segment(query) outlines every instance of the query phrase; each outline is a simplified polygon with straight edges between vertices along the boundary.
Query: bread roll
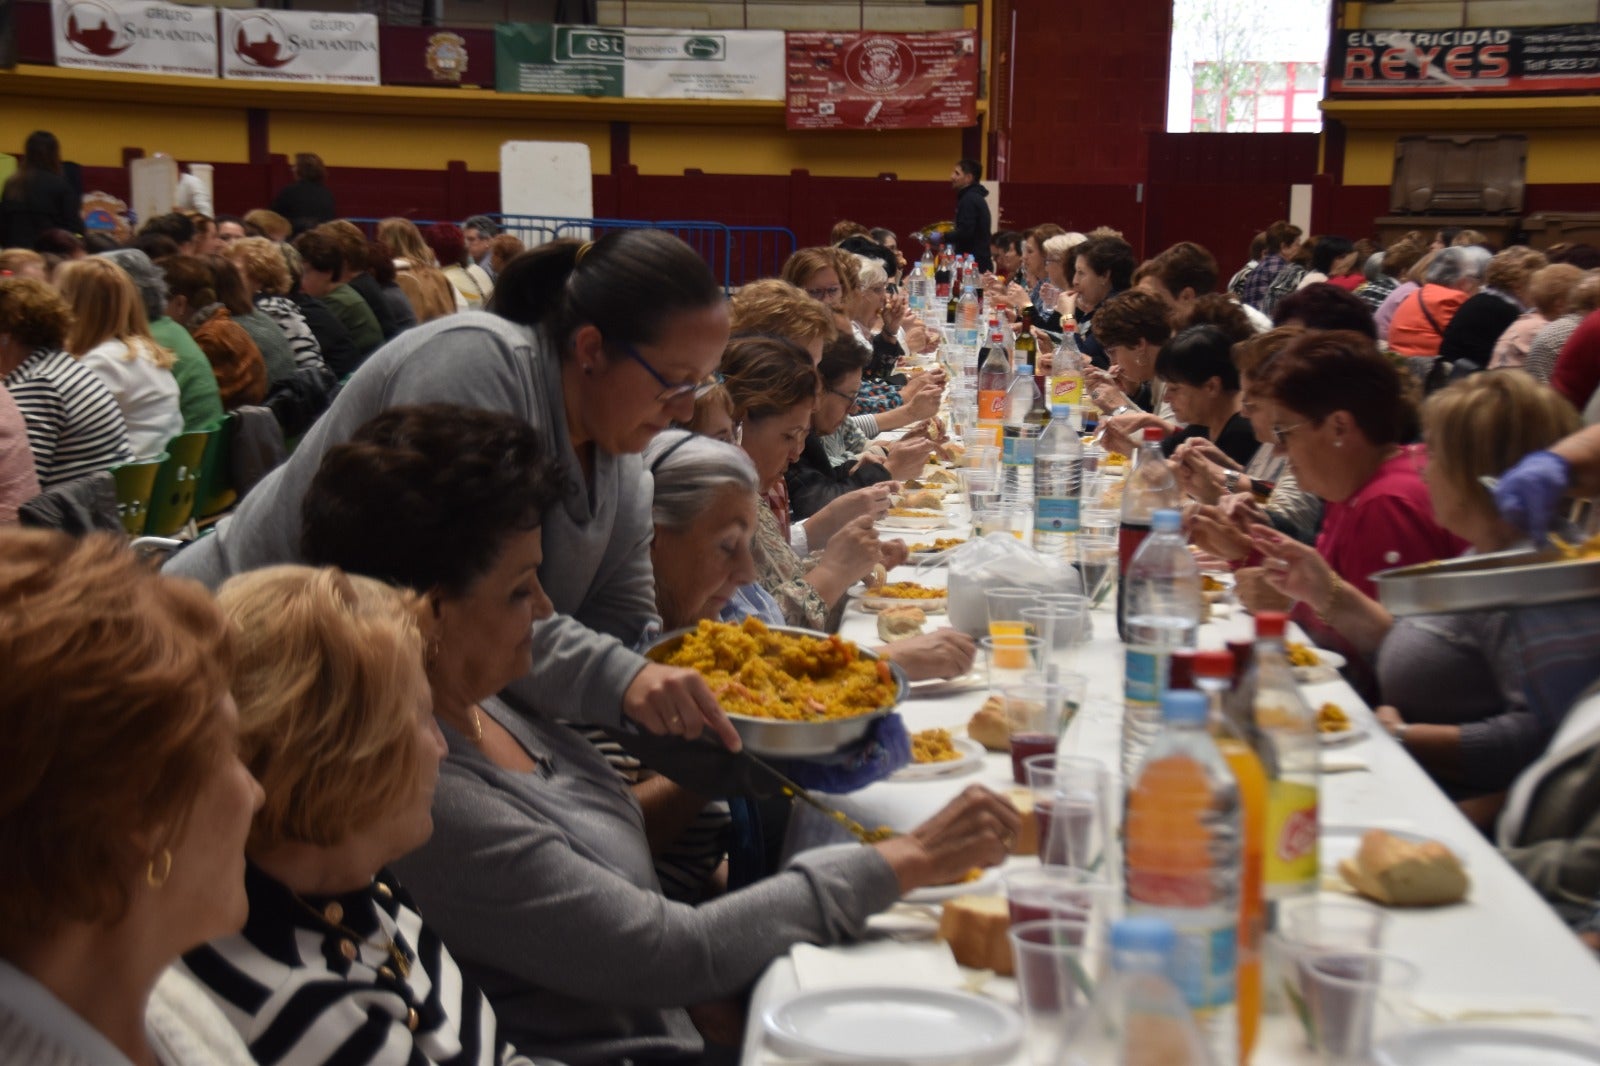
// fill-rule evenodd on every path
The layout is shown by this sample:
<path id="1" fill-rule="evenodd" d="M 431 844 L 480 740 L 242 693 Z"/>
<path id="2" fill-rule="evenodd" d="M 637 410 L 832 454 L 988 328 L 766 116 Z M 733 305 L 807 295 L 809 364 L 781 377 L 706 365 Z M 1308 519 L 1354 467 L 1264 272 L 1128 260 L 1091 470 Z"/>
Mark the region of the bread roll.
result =
<path id="1" fill-rule="evenodd" d="M 1010 749 L 1009 738 L 1010 732 L 1004 709 L 1003 698 L 996 696 L 989 696 L 970 720 L 967 728 L 969 736 L 990 751 L 1008 753 Z"/>
<path id="2" fill-rule="evenodd" d="M 1009 850 L 1010 854 L 1021 856 L 1034 856 L 1039 854 L 1040 844 L 1038 833 L 1038 821 L 1034 814 L 1034 806 L 1033 795 L 1028 789 L 1018 787 L 1009 789 L 1005 793 L 1005 797 L 1021 816 L 1021 824 L 1017 838 Z"/>
<path id="3" fill-rule="evenodd" d="M 1346 881 L 1361 894 L 1380 903 L 1393 906 L 1435 906 L 1457 902 L 1465 898 L 1470 882 L 1457 856 L 1438 841 L 1413 842 L 1376 829 L 1365 833 L 1355 859 L 1341 860 L 1340 871 Z"/>
<path id="4" fill-rule="evenodd" d="M 908 509 L 940 510 L 942 506 L 942 494 L 926 489 L 910 492 L 901 500 L 899 506 Z"/>
<path id="5" fill-rule="evenodd" d="M 919 607 L 907 605 L 886 608 L 879 613 L 877 619 L 877 631 L 880 639 L 888 642 L 922 634 L 927 618 L 925 611 Z"/>
<path id="6" fill-rule="evenodd" d="M 1008 904 L 1003 897 L 965 895 L 948 900 L 943 905 L 938 936 L 949 945 L 957 963 L 970 968 L 988 970 L 1003 976 L 1012 976 L 1014 972 L 1012 954 L 1007 937 L 1010 921 Z"/>

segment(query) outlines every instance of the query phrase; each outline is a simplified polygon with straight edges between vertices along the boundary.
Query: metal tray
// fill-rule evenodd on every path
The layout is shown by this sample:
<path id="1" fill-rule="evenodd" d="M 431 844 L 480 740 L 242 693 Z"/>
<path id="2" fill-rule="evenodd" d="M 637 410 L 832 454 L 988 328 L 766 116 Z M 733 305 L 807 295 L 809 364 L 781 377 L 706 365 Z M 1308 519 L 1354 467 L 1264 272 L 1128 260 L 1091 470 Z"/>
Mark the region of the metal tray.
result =
<path id="1" fill-rule="evenodd" d="M 1374 576 L 1380 602 L 1395 616 L 1442 613 L 1560 603 L 1600 597 L 1600 557 L 1569 559 L 1557 551 L 1524 549 L 1434 562 L 1384 571 Z"/>
<path id="2" fill-rule="evenodd" d="M 856 716 L 815 722 L 801 722 L 760 718 L 731 714 L 729 718 L 747 748 L 758 755 L 787 758 L 828 756 L 862 739 L 876 719 L 889 713 L 908 697 L 909 682 L 899 664 L 890 662 L 889 666 L 896 683 L 896 695 L 893 703 Z M 684 637 L 699 627 L 693 626 L 667 632 L 643 649 L 643 654 L 653 661 L 664 661 L 678 646 Z M 830 634 L 792 626 L 768 626 L 773 632 L 827 639 Z M 880 657 L 874 652 L 858 645 L 859 654 L 865 659 L 875 660 Z"/>

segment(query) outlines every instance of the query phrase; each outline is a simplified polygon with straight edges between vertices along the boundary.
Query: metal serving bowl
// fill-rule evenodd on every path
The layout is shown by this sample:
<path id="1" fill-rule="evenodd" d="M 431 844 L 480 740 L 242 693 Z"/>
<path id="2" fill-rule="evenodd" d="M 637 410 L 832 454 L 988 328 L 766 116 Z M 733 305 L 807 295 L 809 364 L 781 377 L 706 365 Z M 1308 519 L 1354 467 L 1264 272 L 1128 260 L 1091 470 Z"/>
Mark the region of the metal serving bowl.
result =
<path id="1" fill-rule="evenodd" d="M 909 687 L 905 674 L 897 664 L 890 662 L 889 667 L 896 683 L 896 693 L 893 703 L 859 715 L 813 722 L 790 721 L 728 714 L 745 747 L 757 755 L 788 758 L 827 756 L 861 740 L 869 730 L 873 721 L 889 713 L 908 697 Z M 643 654 L 652 661 L 663 662 L 675 652 L 685 637 L 699 627 L 691 626 L 667 632 L 643 649 Z M 790 635 L 827 639 L 829 634 L 792 626 L 769 626 L 772 631 Z M 876 660 L 880 657 L 869 649 L 857 646 L 863 659 Z"/>
<path id="2" fill-rule="evenodd" d="M 1400 616 L 1543 605 L 1600 597 L 1600 557 L 1569 559 L 1557 551 L 1523 549 L 1434 562 L 1384 571 L 1374 576 L 1380 601 L 1393 615 Z"/>

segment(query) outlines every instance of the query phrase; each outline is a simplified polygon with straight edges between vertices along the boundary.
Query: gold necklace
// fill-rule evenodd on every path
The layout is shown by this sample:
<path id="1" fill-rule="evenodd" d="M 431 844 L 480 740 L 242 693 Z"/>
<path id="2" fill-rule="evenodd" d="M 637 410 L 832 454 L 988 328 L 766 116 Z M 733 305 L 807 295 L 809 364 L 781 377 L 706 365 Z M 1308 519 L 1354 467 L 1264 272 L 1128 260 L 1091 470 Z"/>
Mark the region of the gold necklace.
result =
<path id="1" fill-rule="evenodd" d="M 354 941 L 364 943 L 371 947 L 386 951 L 402 980 L 409 977 L 411 964 L 406 952 L 393 937 L 383 934 L 384 942 L 378 943 L 340 923 L 338 919 L 343 917 L 343 908 L 336 902 L 330 903 L 326 908 L 319 910 L 300 897 L 297 893 L 290 893 L 297 904 L 324 924 Z"/>

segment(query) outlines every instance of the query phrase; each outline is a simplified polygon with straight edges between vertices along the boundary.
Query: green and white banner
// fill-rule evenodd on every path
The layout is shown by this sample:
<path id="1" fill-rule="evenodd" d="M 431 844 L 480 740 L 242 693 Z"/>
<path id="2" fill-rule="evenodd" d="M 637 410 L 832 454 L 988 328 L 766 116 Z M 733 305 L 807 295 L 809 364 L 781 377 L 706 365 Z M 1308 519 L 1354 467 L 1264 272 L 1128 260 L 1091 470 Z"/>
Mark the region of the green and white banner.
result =
<path id="1" fill-rule="evenodd" d="M 783 100 L 784 34 L 780 31 L 688 31 L 513 23 L 496 26 L 496 87 L 502 92 L 642 98 Z"/>

